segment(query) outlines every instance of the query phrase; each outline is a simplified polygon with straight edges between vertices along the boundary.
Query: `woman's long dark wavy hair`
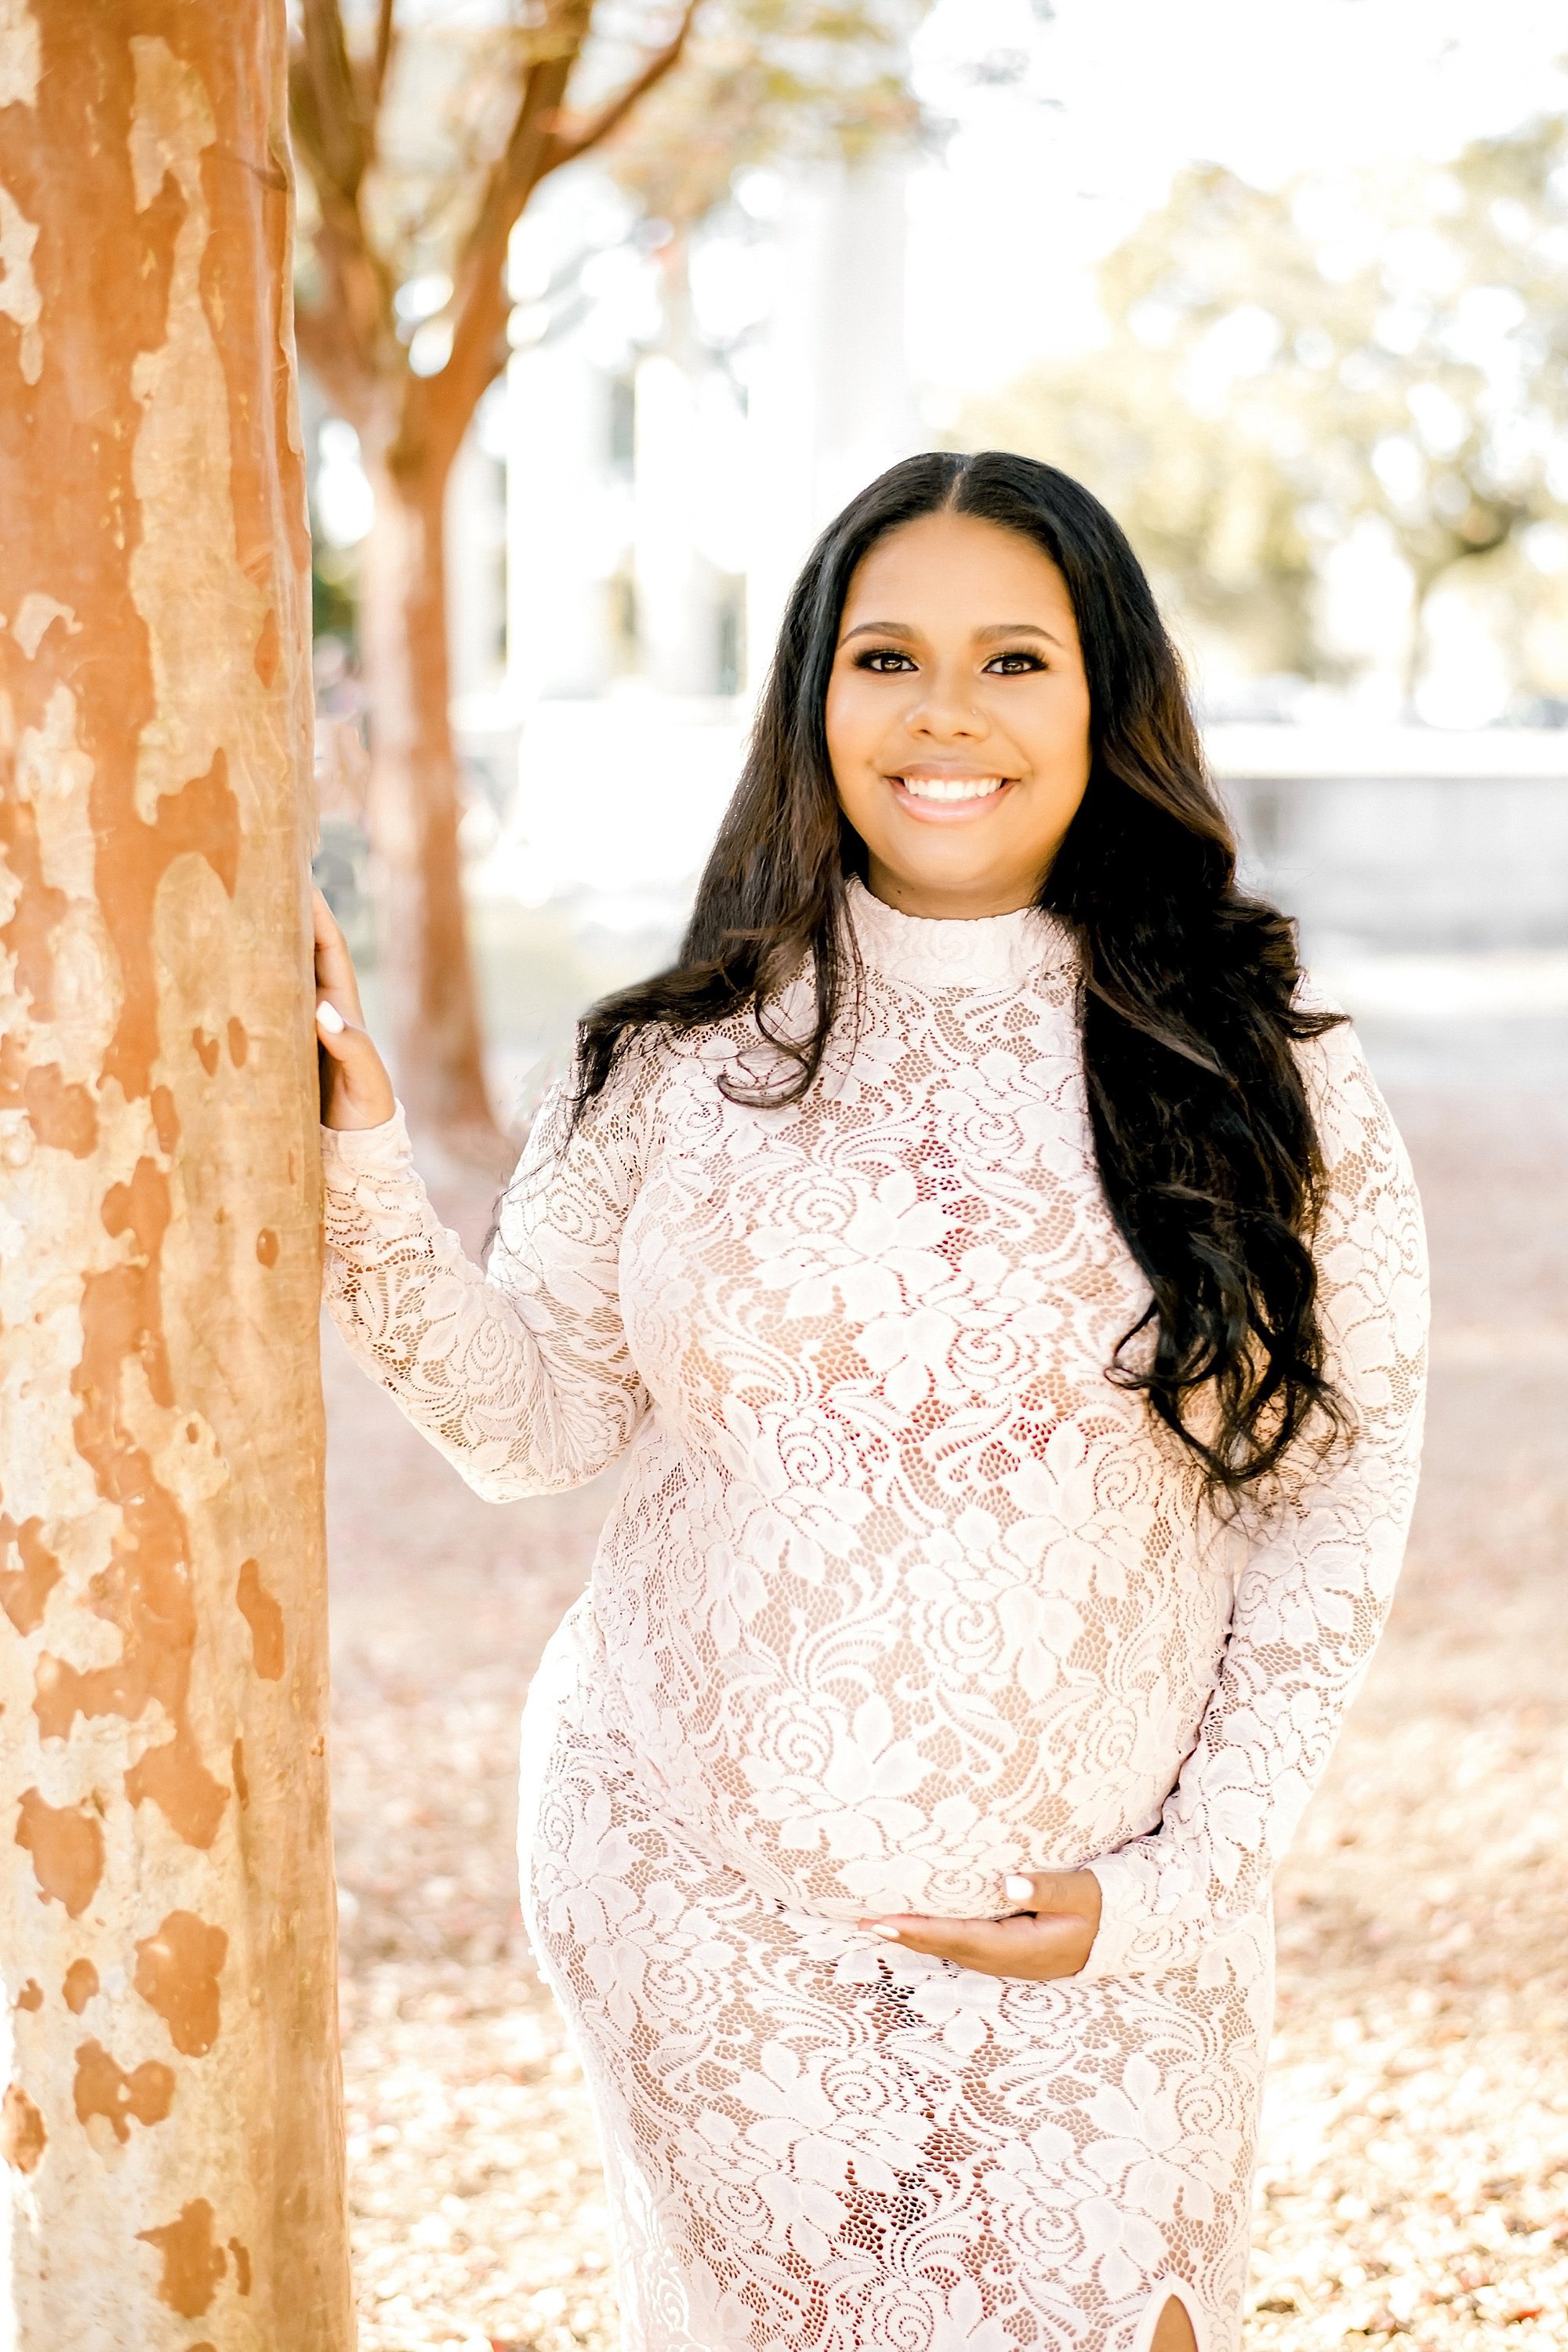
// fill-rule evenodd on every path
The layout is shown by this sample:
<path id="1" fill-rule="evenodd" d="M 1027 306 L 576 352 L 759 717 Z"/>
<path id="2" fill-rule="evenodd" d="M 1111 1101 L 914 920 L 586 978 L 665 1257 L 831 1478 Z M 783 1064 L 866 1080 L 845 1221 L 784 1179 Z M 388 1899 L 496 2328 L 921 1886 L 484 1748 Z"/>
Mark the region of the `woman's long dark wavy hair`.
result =
<path id="1" fill-rule="evenodd" d="M 1268 1480 L 1304 1433 L 1328 1439 L 1345 1418 L 1327 1374 L 1310 1243 L 1323 1171 L 1314 1123 L 1292 1046 L 1328 1029 L 1339 1016 L 1300 1008 L 1295 928 L 1279 911 L 1237 888 L 1235 838 L 1208 778 L 1180 662 L 1131 544 L 1103 505 L 1066 474 L 1018 455 L 922 455 L 896 465 L 856 498 L 819 539 L 793 592 L 742 775 L 704 873 L 677 963 L 595 1005 L 579 1027 L 574 1121 L 600 1092 L 627 1045 L 651 1024 L 683 1033 L 747 1012 L 786 1059 L 770 1102 L 798 1100 L 810 1089 L 859 971 L 844 908 L 846 877 L 865 871 L 865 849 L 838 809 L 824 719 L 843 608 L 854 571 L 879 539 L 916 519 L 946 510 L 994 522 L 1038 545 L 1062 573 L 1076 615 L 1091 700 L 1091 771 L 1084 799 L 1040 887 L 1037 903 L 1074 926 L 1081 946 L 1083 1056 L 1100 1178 L 1113 1218 L 1152 1291 L 1148 1311 L 1120 1342 L 1109 1377 L 1135 1391 L 1195 1457 L 1212 1496 L 1236 1497 Z M 816 1024 L 804 1039 L 777 1035 L 768 1009 L 807 961 L 815 971 Z"/>

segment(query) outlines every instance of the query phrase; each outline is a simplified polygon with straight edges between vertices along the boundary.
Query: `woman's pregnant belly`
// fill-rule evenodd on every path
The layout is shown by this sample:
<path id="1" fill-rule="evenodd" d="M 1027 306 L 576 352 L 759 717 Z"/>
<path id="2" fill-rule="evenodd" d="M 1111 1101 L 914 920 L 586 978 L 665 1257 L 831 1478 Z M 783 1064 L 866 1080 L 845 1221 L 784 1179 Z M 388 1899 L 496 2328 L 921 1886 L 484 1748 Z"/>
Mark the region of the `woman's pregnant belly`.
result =
<path id="1" fill-rule="evenodd" d="M 1017 1867 L 1076 1867 L 1152 1828 L 1193 1744 L 1226 1640 L 1230 1583 L 1168 1534 L 1176 1518 L 1153 1508 L 1103 1507 L 1104 1480 L 1041 1482 L 1033 1514 L 1004 1519 L 972 1498 L 915 1530 L 870 1493 L 850 1498 L 725 1474 L 658 1436 L 642 1447 L 595 1565 L 592 1603 L 592 1682 L 605 1727 L 628 1745 L 654 1791 L 712 1852 L 784 1904 L 839 1919 L 900 1908 L 957 1916 L 1003 1908 L 1000 1878 Z"/>

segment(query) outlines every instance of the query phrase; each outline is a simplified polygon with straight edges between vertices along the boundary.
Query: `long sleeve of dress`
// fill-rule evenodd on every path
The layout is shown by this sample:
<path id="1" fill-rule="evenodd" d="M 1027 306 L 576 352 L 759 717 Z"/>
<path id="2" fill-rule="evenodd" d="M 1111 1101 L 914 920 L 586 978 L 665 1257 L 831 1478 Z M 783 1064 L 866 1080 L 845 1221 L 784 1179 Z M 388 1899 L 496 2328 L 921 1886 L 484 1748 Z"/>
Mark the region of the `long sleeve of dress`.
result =
<path id="1" fill-rule="evenodd" d="M 1083 1979 L 1157 1972 L 1203 1959 L 1266 1913 L 1273 1874 L 1320 1780 L 1387 1615 L 1411 1518 L 1419 1459 L 1426 1336 L 1426 1250 L 1418 1201 L 1405 1152 L 1350 1031 L 1341 1027 L 1309 1047 L 1305 1056 L 1329 1182 L 1315 1250 L 1331 1366 L 1354 1419 L 1353 1432 L 1298 1489 L 1253 1546 L 1237 1580 L 1229 1641 L 1196 1739 L 1156 1829 L 1091 1864 L 1102 1889 L 1104 1915 Z"/>
<path id="2" fill-rule="evenodd" d="M 480 1495 L 499 1501 L 571 1487 L 590 1478 L 622 1454 L 647 1406 L 647 1395 L 629 1357 L 618 1302 L 618 1254 L 622 1225 L 637 1181 L 639 1122 L 626 1087 L 613 1085 L 563 1149 L 566 1102 L 561 1088 L 545 1101 L 504 1202 L 487 1272 L 474 1265 L 437 1218 L 414 1167 L 401 1109 L 384 1127 L 357 1132 L 324 1130 L 325 1298 L 353 1353 Z"/>

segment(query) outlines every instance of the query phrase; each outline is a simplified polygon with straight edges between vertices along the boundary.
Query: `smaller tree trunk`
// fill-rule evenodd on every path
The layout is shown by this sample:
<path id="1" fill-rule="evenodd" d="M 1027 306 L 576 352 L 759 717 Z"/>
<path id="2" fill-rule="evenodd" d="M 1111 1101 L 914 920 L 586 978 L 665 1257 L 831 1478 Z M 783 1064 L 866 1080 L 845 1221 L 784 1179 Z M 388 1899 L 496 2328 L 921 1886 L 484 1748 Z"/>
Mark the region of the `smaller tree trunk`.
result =
<path id="1" fill-rule="evenodd" d="M 433 463 L 411 468 L 374 465 L 375 519 L 362 560 L 361 649 L 372 720 L 369 812 L 384 974 L 397 1082 L 410 1119 L 462 1159 L 504 1174 L 510 1158 L 491 1114 L 484 1076 L 482 1039 L 463 901 L 458 830 L 461 804 L 448 710 L 444 510 L 447 469 Z"/>

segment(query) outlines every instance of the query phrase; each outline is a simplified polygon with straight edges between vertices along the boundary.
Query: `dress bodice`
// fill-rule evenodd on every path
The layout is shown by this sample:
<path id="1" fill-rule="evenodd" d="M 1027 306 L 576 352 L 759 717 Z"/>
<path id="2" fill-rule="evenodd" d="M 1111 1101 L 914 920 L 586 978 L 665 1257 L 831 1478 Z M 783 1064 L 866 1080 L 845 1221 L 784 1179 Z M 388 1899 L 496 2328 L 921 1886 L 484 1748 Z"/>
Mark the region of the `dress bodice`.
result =
<path id="1" fill-rule="evenodd" d="M 633 1459 L 595 1566 L 588 1633 L 606 1715 L 668 1805 L 779 1900 L 843 1920 L 877 1908 L 961 1912 L 994 1906 L 1005 1871 L 1121 1855 L 1131 1903 L 1143 1840 L 1163 1866 L 1157 1827 L 1185 1759 L 1202 1755 L 1222 1674 L 1238 1685 L 1213 1783 L 1227 1792 L 1210 1826 L 1241 1818 L 1226 1773 L 1266 1782 L 1279 1694 L 1342 1675 L 1343 1593 L 1321 1622 L 1296 1604 L 1265 1659 L 1235 1640 L 1243 1621 L 1273 1623 L 1292 1584 L 1388 1574 L 1413 1483 L 1422 1332 L 1418 1218 L 1395 1138 L 1347 1030 L 1304 1048 L 1331 1178 L 1317 1247 L 1324 1314 L 1361 1433 L 1272 1531 L 1213 1519 L 1186 1453 L 1107 1371 L 1150 1294 L 1103 1198 L 1086 1105 L 1074 938 L 1037 909 L 969 921 L 905 917 L 853 884 L 847 903 L 863 968 L 816 1083 L 794 1103 L 727 1082 L 756 1068 L 757 1033 L 742 1018 L 685 1039 L 646 1035 L 569 1137 L 561 1097 L 539 1121 L 486 1280 L 431 1232 L 397 1135 L 336 1140 L 329 1205 L 333 1298 L 353 1336 L 478 1485 L 503 1494 L 573 1481 L 629 1449 Z M 1224 1871 L 1237 1888 L 1266 1870 L 1267 1841 L 1226 1832 Z M 1214 1895 L 1206 1860 L 1187 1890 L 1199 1907 Z"/>

